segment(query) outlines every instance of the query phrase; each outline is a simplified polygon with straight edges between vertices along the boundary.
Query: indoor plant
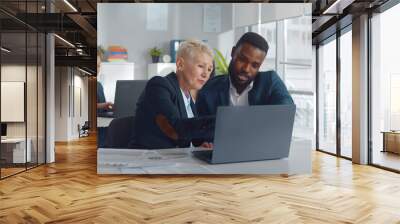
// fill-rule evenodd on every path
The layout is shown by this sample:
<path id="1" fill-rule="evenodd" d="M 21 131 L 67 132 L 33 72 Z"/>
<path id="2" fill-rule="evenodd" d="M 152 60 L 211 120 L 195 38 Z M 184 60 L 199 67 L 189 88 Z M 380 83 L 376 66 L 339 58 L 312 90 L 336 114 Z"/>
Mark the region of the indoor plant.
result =
<path id="1" fill-rule="evenodd" d="M 215 67 L 216 75 L 224 75 L 228 74 L 228 65 L 227 61 L 222 54 L 218 49 L 214 48 L 215 54 L 214 58 L 216 69 Z"/>
<path id="2" fill-rule="evenodd" d="M 152 47 L 154 48 L 151 48 L 149 53 L 150 53 L 151 58 L 152 56 L 152 62 L 154 63 L 158 63 L 159 61 L 159 59 L 162 53 L 162 49 L 156 47 Z"/>

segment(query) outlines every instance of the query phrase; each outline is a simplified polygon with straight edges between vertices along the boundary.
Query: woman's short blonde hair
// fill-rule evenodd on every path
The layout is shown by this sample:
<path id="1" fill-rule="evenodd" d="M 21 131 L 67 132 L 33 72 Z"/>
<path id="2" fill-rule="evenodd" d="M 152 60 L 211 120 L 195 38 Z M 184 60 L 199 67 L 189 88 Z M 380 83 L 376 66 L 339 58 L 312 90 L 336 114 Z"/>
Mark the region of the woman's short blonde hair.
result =
<path id="1" fill-rule="evenodd" d="M 202 41 L 194 39 L 190 39 L 181 43 L 178 50 L 177 55 L 177 57 L 181 57 L 184 58 L 188 57 L 192 59 L 194 58 L 194 56 L 200 53 L 204 53 L 208 55 L 209 55 L 212 59 L 214 55 L 212 50 L 207 44 Z"/>

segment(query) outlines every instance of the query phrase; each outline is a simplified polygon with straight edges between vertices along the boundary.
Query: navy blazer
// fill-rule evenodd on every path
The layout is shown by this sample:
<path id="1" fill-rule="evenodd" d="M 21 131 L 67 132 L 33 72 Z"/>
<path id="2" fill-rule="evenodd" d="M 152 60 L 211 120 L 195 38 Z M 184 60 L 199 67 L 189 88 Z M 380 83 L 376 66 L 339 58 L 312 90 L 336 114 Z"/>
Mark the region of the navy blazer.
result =
<path id="1" fill-rule="evenodd" d="M 207 140 L 212 138 L 214 129 L 215 120 L 215 116 L 200 118 L 197 117 L 197 110 L 191 99 L 191 108 L 195 117 L 193 118 L 188 118 L 181 90 L 175 73 L 173 72 L 164 77 L 156 76 L 149 80 L 137 103 L 136 115 L 134 123 L 134 135 L 129 145 L 130 148 L 137 148 L 156 149 L 182 147 L 189 147 L 192 140 L 197 140 L 202 139 Z M 155 121 L 155 117 L 160 114 L 164 115 L 178 134 L 179 139 L 175 141 L 164 134 Z"/>
<path id="2" fill-rule="evenodd" d="M 286 104 L 294 104 L 293 100 L 288 91 L 285 85 L 275 71 L 269 71 L 265 72 L 259 72 L 254 80 L 252 89 L 248 92 L 248 99 L 249 105 L 263 105 Z M 199 116 L 212 115 L 216 115 L 218 105 L 219 106 L 230 106 L 230 92 L 229 94 L 230 82 L 229 75 L 220 75 L 209 80 L 199 93 L 196 104 L 198 110 Z"/>

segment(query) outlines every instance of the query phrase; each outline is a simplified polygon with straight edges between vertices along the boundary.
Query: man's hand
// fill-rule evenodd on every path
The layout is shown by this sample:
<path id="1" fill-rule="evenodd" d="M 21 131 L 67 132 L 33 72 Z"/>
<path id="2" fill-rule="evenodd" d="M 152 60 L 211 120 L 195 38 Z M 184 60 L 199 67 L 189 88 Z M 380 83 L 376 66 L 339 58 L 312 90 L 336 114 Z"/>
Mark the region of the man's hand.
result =
<path id="1" fill-rule="evenodd" d="M 213 144 L 208 142 L 203 142 L 200 146 L 200 147 L 205 148 L 209 150 L 212 150 L 213 148 Z"/>
<path id="2" fill-rule="evenodd" d="M 106 102 L 102 103 L 97 103 L 97 109 L 99 109 L 112 110 L 113 108 L 113 103 L 109 102 Z"/>

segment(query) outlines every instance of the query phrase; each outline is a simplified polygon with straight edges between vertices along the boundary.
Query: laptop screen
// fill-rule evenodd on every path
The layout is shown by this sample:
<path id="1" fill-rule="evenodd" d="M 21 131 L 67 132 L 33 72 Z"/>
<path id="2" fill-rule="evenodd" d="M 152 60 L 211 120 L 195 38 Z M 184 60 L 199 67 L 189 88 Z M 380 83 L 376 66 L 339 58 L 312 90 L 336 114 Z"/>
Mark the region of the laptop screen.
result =
<path id="1" fill-rule="evenodd" d="M 118 118 L 131 116 L 135 116 L 136 108 L 136 104 L 147 83 L 148 80 L 118 80 L 116 84 L 116 88 L 114 104 L 114 114 L 115 118 Z"/>

